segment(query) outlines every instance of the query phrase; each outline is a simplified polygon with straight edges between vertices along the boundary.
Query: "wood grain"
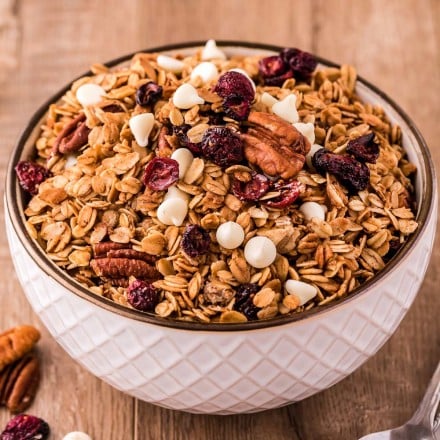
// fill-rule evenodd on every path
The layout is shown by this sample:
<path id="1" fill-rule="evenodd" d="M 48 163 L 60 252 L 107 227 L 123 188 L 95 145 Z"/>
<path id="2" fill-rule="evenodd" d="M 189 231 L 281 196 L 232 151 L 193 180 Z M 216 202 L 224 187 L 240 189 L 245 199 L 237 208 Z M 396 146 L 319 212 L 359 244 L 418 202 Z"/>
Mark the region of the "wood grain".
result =
<path id="1" fill-rule="evenodd" d="M 17 0 L 13 6 L 19 25 L 17 66 L 0 89 L 0 141 L 3 153 L 0 157 L 0 190 L 4 191 L 4 177 L 9 153 L 26 121 L 41 103 L 61 86 L 87 69 L 90 64 L 154 45 L 207 38 L 255 41 L 300 47 L 337 62 L 354 64 L 361 75 L 383 89 L 411 115 L 429 144 L 435 163 L 440 166 L 440 150 L 435 147 L 440 136 L 438 91 L 440 87 L 440 3 L 436 0 L 367 0 L 352 2 L 344 0 L 251 0 L 244 2 L 229 0 L 214 3 L 209 0 L 118 1 L 114 0 L 77 1 Z M 197 439 L 288 440 L 353 439 L 372 431 L 400 424 L 414 411 L 440 356 L 440 323 L 436 316 L 440 307 L 439 282 L 440 253 L 436 245 L 426 278 L 419 295 L 397 332 L 377 354 L 347 379 L 314 397 L 287 407 L 258 414 L 221 417 L 194 415 L 167 410 L 125 396 L 92 376 L 68 357 L 43 328 L 38 318 L 31 310 L 17 281 L 8 252 L 1 209 L 0 230 L 0 329 L 20 323 L 33 323 L 43 330 L 40 352 L 44 362 L 41 388 L 30 412 L 49 420 L 55 440 L 72 430 L 85 430 L 96 440 Z M 4 425 L 10 416 L 5 409 L 0 409 L 0 426 Z"/>

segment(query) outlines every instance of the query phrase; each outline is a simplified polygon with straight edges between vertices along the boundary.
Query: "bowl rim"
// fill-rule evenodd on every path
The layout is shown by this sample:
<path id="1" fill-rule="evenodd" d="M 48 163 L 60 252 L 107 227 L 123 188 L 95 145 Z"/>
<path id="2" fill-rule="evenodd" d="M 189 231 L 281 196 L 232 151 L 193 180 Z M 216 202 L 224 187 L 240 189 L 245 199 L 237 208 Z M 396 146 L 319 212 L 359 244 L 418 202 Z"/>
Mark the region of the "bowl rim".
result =
<path id="1" fill-rule="evenodd" d="M 6 213 L 19 240 L 26 251 L 44 273 L 75 295 L 103 309 L 124 317 L 145 323 L 180 330 L 215 332 L 248 331 L 299 323 L 316 318 L 320 318 L 358 299 L 374 289 L 388 274 L 396 270 L 410 254 L 423 235 L 434 209 L 435 181 L 435 169 L 429 149 L 421 133 L 405 111 L 384 92 L 358 75 L 357 80 L 384 100 L 403 120 L 414 137 L 420 149 L 426 182 L 423 186 L 423 199 L 432 203 L 421 203 L 417 218 L 420 226 L 416 231 L 404 244 L 397 255 L 386 264 L 385 268 L 346 297 L 337 299 L 327 304 L 296 314 L 282 315 L 266 320 L 251 321 L 244 323 L 205 323 L 181 321 L 135 310 L 93 293 L 73 279 L 64 271 L 48 259 L 42 249 L 27 233 L 19 206 L 19 199 L 16 195 L 22 193 L 16 178 L 14 168 L 20 157 L 27 140 L 47 111 L 50 105 L 60 99 L 77 79 L 93 73 L 89 70 L 68 83 L 42 104 L 27 123 L 11 153 L 7 169 L 5 187 L 5 201 Z M 115 58 L 103 64 L 108 67 L 113 67 L 130 59 L 137 53 L 165 52 L 176 51 L 180 49 L 200 49 L 207 41 L 191 41 L 181 43 L 164 45 L 137 51 Z M 230 47 L 279 52 L 283 47 L 269 44 L 243 41 L 216 40 L 217 46 L 226 48 Z M 329 67 L 340 67 L 336 63 L 317 56 L 318 62 Z"/>

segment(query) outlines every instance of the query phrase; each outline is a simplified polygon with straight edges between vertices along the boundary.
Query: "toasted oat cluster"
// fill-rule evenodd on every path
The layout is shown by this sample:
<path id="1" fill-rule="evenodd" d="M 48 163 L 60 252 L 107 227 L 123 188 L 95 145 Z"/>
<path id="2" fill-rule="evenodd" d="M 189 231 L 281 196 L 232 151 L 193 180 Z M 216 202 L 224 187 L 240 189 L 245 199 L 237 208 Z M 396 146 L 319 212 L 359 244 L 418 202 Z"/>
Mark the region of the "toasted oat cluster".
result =
<path id="1" fill-rule="evenodd" d="M 212 40 L 190 57 L 138 52 L 127 65 L 110 69 L 103 65 L 92 65 L 92 75 L 77 80 L 58 103 L 51 105 L 36 145 L 36 159 L 19 163 L 16 168 L 19 183 L 32 195 L 25 210 L 27 230 L 54 263 L 95 294 L 148 313 L 187 321 L 231 323 L 265 319 L 301 312 L 347 295 L 382 269 L 416 227 L 411 179 L 416 167 L 408 161 L 402 148 L 400 128 L 391 125 L 382 108 L 362 102 L 355 93 L 356 71 L 352 66 L 320 67 L 312 55 L 297 49 L 286 49 L 274 56 L 227 56 Z"/>

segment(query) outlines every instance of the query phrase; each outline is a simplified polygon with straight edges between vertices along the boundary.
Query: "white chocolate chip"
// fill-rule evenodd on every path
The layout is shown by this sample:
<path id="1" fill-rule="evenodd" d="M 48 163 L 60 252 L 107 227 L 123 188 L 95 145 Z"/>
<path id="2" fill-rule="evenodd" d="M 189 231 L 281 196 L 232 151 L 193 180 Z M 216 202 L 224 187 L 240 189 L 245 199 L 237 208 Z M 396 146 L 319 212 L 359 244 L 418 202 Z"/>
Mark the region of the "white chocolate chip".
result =
<path id="1" fill-rule="evenodd" d="M 273 113 L 290 123 L 295 123 L 299 121 L 299 117 L 298 112 L 296 108 L 296 101 L 297 99 L 295 94 L 290 94 L 280 101 L 273 104 L 272 109 Z"/>
<path id="2" fill-rule="evenodd" d="M 198 104 L 203 104 L 204 100 L 198 95 L 197 91 L 191 84 L 185 83 L 178 87 L 174 94 L 172 99 L 175 106 L 180 109 L 188 109 Z"/>
<path id="3" fill-rule="evenodd" d="M 275 244 L 268 238 L 263 236 L 257 236 L 250 239 L 247 243 L 244 249 L 244 255 L 247 262 L 252 266 L 256 268 L 264 268 L 270 266 L 274 261 L 277 253 Z"/>
<path id="4" fill-rule="evenodd" d="M 315 139 L 315 137 L 314 124 L 310 122 L 308 123 L 304 123 L 298 122 L 293 124 L 293 126 L 307 138 L 311 146 L 312 144 L 313 146 Z"/>
<path id="5" fill-rule="evenodd" d="M 310 202 L 304 202 L 299 208 L 299 209 L 302 213 L 307 221 L 311 220 L 313 218 L 317 218 L 322 221 L 326 220 L 325 219 L 326 209 L 324 206 L 312 201 L 308 201 Z"/>
<path id="6" fill-rule="evenodd" d="M 239 73 L 247 77 L 249 80 L 253 88 L 254 92 L 256 91 L 256 86 L 254 82 L 247 72 L 245 70 L 238 68 L 234 68 L 229 70 L 230 71 L 234 71 Z"/>
<path id="7" fill-rule="evenodd" d="M 175 58 L 169 56 L 163 55 L 158 55 L 157 58 L 157 65 L 165 70 L 175 73 L 181 73 L 185 65 L 183 62 Z"/>
<path id="8" fill-rule="evenodd" d="M 214 79 L 218 76 L 218 70 L 215 64 L 209 61 L 205 61 L 195 66 L 191 73 L 190 77 L 192 82 L 199 77 L 202 79 L 203 83 L 207 83 Z"/>
<path id="9" fill-rule="evenodd" d="M 76 97 L 80 104 L 84 107 L 96 104 L 100 102 L 105 94 L 105 90 L 100 86 L 96 84 L 83 84 L 77 89 L 76 93 Z"/>
<path id="10" fill-rule="evenodd" d="M 159 221 L 166 225 L 181 226 L 187 214 L 188 210 L 188 205 L 186 201 L 179 198 L 170 198 L 163 201 L 159 206 L 157 210 L 157 217 Z"/>
<path id="11" fill-rule="evenodd" d="M 229 221 L 224 223 L 219 226 L 216 232 L 216 238 L 218 243 L 223 247 L 227 249 L 234 249 L 238 247 L 243 243 L 245 236 L 242 226 L 237 223 L 232 221 Z"/>
<path id="12" fill-rule="evenodd" d="M 178 187 L 174 185 L 169 187 L 166 194 L 164 198 L 164 201 L 170 199 L 181 199 L 188 203 L 190 197 L 188 193 L 186 193 L 178 188 Z"/>
<path id="13" fill-rule="evenodd" d="M 87 434 L 83 432 L 75 431 L 76 432 L 71 432 L 65 435 L 62 440 L 92 440 L 90 436 Z"/>
<path id="14" fill-rule="evenodd" d="M 265 105 L 270 108 L 272 108 L 273 105 L 279 102 L 277 99 L 268 93 L 266 92 L 264 92 L 261 96 L 261 102 Z"/>
<path id="15" fill-rule="evenodd" d="M 212 39 L 207 41 L 202 51 L 201 58 L 203 60 L 219 59 L 224 60 L 226 59 L 226 56 L 224 52 L 217 47 L 215 40 L 212 40 Z"/>
<path id="16" fill-rule="evenodd" d="M 179 179 L 182 179 L 185 175 L 192 162 L 194 158 L 193 154 L 192 153 L 189 149 L 185 148 L 178 148 L 172 153 L 171 158 L 177 161 L 179 165 Z"/>
<path id="17" fill-rule="evenodd" d="M 143 113 L 134 116 L 130 118 L 129 122 L 129 126 L 134 136 L 137 143 L 140 147 L 145 147 L 148 145 L 149 137 L 154 125 L 155 120 L 153 113 Z"/>
<path id="18" fill-rule="evenodd" d="M 317 144 L 313 144 L 311 147 L 310 151 L 306 154 L 306 162 L 308 166 L 311 170 L 315 170 L 315 169 L 312 163 L 312 158 L 315 153 L 320 149 L 323 148 L 322 146 Z"/>
<path id="19" fill-rule="evenodd" d="M 316 296 L 318 291 L 316 287 L 310 284 L 295 280 L 290 279 L 285 282 L 285 288 L 288 293 L 297 297 L 299 301 L 299 305 L 303 305 Z"/>
<path id="20" fill-rule="evenodd" d="M 68 169 L 76 165 L 77 163 L 77 159 L 76 155 L 70 154 L 66 156 L 66 162 L 64 168 L 67 169 Z"/>

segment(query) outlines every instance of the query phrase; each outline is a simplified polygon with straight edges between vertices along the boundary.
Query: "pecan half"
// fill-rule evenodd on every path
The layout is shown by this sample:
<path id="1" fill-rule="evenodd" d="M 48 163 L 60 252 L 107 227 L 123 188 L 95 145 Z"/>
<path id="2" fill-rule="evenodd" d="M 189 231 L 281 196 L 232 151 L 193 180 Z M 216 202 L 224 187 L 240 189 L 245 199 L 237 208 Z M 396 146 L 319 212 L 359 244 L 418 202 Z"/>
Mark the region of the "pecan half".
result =
<path id="1" fill-rule="evenodd" d="M 248 121 L 249 128 L 247 133 L 241 134 L 244 144 L 244 154 L 247 160 L 252 164 L 257 166 L 267 175 L 273 177 L 280 177 L 284 179 L 289 179 L 296 175 L 303 167 L 305 160 L 305 156 L 309 151 L 311 147 L 309 141 L 292 125 L 276 115 L 254 111 L 249 114 Z"/>
<path id="2" fill-rule="evenodd" d="M 158 259 L 154 256 L 148 254 L 144 252 L 140 252 L 132 249 L 120 249 L 116 250 L 111 250 L 107 252 L 107 257 L 112 258 L 122 258 L 137 259 L 142 260 L 148 263 L 153 263 Z"/>
<path id="3" fill-rule="evenodd" d="M 18 326 L 8 330 L 0 335 L 0 372 L 6 366 L 14 362 L 19 359 L 32 349 L 40 337 L 40 332 L 32 326 L 24 325 L 22 326 Z"/>
<path id="4" fill-rule="evenodd" d="M 102 277 L 116 279 L 126 278 L 133 276 L 137 278 L 150 279 L 158 279 L 162 277 L 155 267 L 154 267 L 142 260 L 125 258 L 100 258 L 92 260 L 90 264 L 97 276 Z"/>
<path id="5" fill-rule="evenodd" d="M 130 245 L 124 244 L 109 241 L 107 242 L 103 242 L 97 243 L 93 245 L 93 250 L 95 257 L 95 258 L 106 257 L 108 252 L 114 250 L 126 249 L 130 249 Z"/>
<path id="6" fill-rule="evenodd" d="M 38 359 L 35 354 L 29 354 L 12 365 L 3 371 L 4 379 L 3 385 L 0 391 L 1 399 L 1 403 L 6 405 L 9 410 L 14 413 L 22 412 L 28 408 L 32 402 L 36 394 L 40 380 L 40 368 Z"/>
<path id="7" fill-rule="evenodd" d="M 63 128 L 55 140 L 53 147 L 53 153 L 68 154 L 77 151 L 88 142 L 88 136 L 90 129 L 86 126 L 85 121 L 86 117 L 84 113 L 81 113 Z"/>

